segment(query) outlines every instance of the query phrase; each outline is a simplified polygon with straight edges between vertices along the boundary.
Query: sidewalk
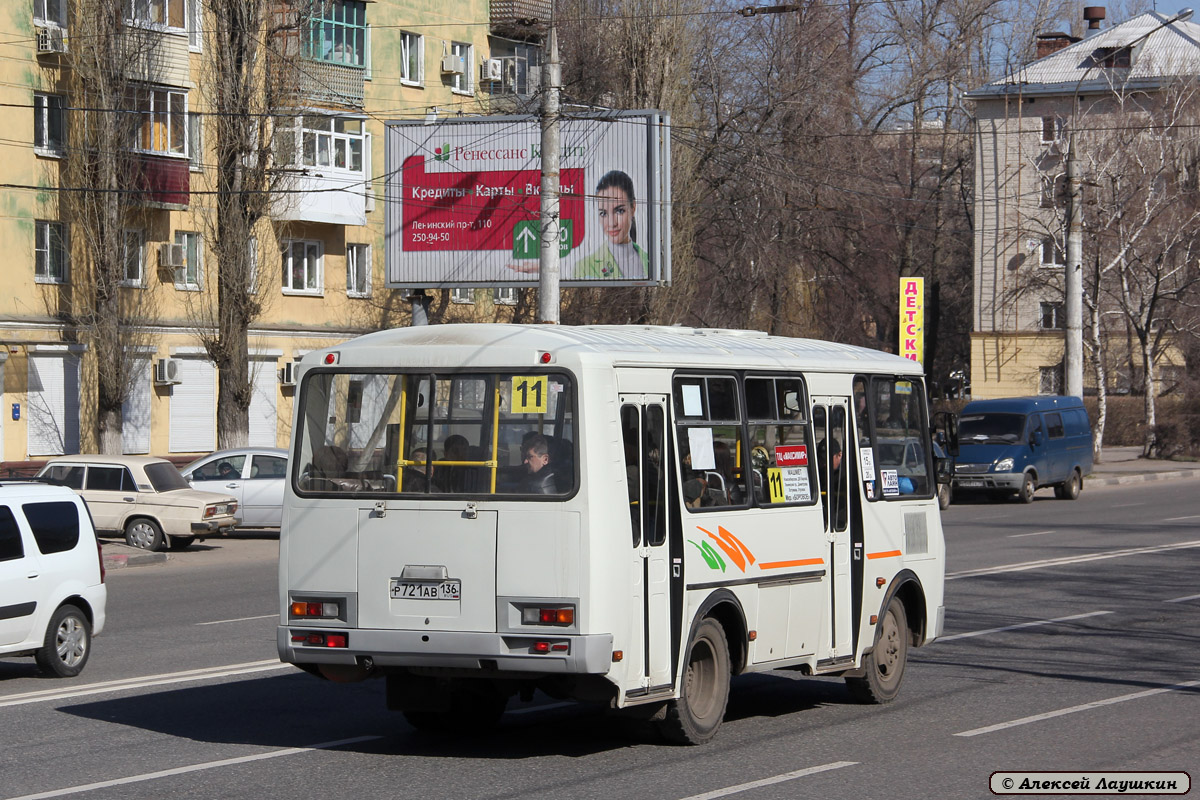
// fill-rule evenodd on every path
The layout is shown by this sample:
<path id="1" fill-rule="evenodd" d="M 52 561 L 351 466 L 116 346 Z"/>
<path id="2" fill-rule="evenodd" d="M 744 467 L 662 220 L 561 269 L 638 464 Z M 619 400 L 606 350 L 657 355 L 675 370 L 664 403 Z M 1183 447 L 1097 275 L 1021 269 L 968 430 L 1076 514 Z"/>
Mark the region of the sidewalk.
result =
<path id="1" fill-rule="evenodd" d="M 1145 481 L 1200 477 L 1200 462 L 1145 459 L 1141 457 L 1142 447 L 1107 447 L 1102 450 L 1103 463 L 1095 463 L 1092 473 L 1085 477 L 1085 486 L 1126 484 Z"/>

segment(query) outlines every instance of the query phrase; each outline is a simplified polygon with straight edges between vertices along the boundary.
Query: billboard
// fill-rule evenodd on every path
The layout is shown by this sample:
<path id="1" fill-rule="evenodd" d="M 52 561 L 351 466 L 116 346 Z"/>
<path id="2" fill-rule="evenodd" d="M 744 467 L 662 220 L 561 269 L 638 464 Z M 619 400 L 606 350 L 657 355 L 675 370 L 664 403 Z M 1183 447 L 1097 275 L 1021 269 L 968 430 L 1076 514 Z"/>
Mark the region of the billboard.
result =
<path id="1" fill-rule="evenodd" d="M 900 334 L 900 355 L 916 362 L 924 362 L 924 334 L 923 323 L 924 303 L 923 278 L 902 278 L 900 280 Z"/>
<path id="2" fill-rule="evenodd" d="M 534 116 L 457 117 L 428 124 L 418 121 L 390 121 L 386 126 L 385 227 L 386 283 L 387 288 L 523 287 L 537 285 L 540 245 L 541 129 Z M 670 230 L 669 119 L 658 111 L 629 111 L 586 117 L 563 117 L 560 129 L 560 274 L 562 286 L 644 286 L 670 283 Z"/>

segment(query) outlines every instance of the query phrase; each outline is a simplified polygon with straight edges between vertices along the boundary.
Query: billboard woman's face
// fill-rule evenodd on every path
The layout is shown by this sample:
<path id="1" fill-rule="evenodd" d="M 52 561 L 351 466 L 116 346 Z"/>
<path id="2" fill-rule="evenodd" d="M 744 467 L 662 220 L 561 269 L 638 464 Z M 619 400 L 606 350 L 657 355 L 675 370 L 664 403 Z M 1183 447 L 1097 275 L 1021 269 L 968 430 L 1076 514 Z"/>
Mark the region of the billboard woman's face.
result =
<path id="1" fill-rule="evenodd" d="M 605 233 L 614 244 L 625 244 L 630 242 L 630 231 L 634 210 L 634 203 L 630 201 L 623 190 L 614 186 L 600 190 L 598 194 L 598 205 L 600 221 Z"/>

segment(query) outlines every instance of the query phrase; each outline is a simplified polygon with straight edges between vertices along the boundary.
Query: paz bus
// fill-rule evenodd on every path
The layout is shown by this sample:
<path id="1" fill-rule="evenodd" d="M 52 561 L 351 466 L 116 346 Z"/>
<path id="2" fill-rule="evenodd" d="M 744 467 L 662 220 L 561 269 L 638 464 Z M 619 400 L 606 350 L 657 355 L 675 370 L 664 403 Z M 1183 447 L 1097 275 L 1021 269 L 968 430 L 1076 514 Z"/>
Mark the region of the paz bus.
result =
<path id="1" fill-rule="evenodd" d="M 778 669 L 844 678 L 853 699 L 888 703 L 899 692 L 909 649 L 932 641 L 942 633 L 945 555 L 922 369 L 913 361 L 863 348 L 742 331 L 666 327 L 467 324 L 390 329 L 308 354 L 301 359 L 280 543 L 280 658 L 314 675 L 337 681 L 384 678 L 387 704 L 420 730 L 447 730 L 496 724 L 512 696 L 530 699 L 535 691 L 641 714 L 674 741 L 697 744 L 711 740 L 723 720 L 733 675 Z"/>

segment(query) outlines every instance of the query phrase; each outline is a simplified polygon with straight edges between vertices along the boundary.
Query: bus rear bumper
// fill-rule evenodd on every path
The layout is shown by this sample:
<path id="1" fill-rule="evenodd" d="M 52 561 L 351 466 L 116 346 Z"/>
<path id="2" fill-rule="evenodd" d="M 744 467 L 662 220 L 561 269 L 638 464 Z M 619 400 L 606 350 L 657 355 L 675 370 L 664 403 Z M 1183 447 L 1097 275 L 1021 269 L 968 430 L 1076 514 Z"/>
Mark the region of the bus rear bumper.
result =
<path id="1" fill-rule="evenodd" d="M 575 635 L 547 634 L 542 636 L 473 632 L 314 628 L 280 625 L 277 629 L 277 646 L 281 662 L 298 664 L 354 666 L 369 658 L 375 667 L 401 666 L 551 674 L 607 674 L 612 667 L 613 641 L 611 634 Z M 343 633 L 347 635 L 347 648 L 306 644 L 308 634 Z"/>

